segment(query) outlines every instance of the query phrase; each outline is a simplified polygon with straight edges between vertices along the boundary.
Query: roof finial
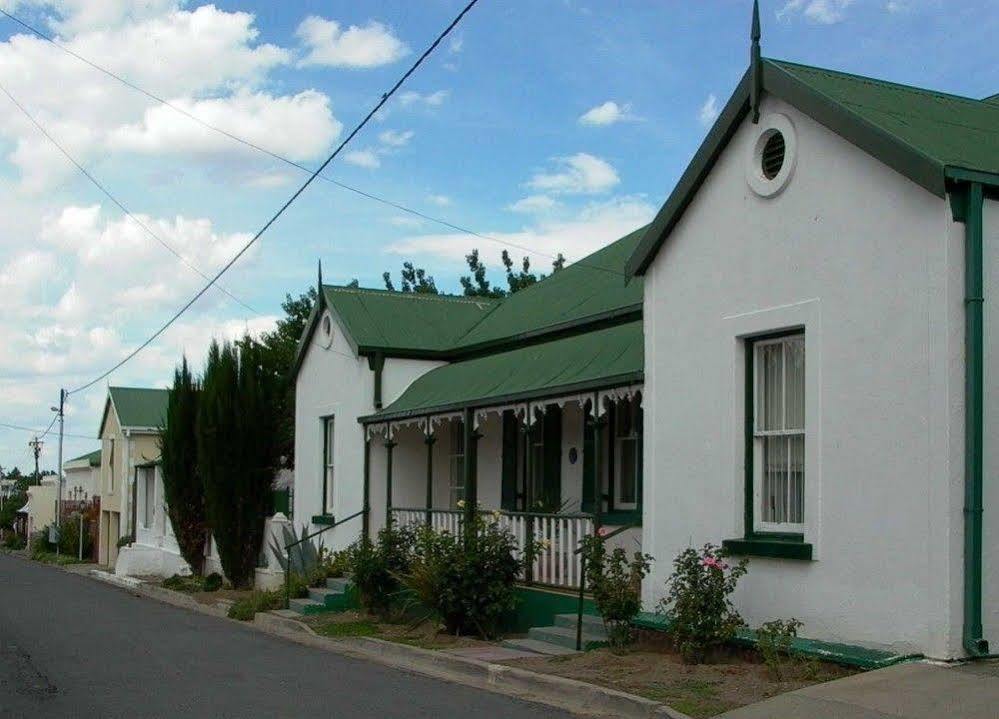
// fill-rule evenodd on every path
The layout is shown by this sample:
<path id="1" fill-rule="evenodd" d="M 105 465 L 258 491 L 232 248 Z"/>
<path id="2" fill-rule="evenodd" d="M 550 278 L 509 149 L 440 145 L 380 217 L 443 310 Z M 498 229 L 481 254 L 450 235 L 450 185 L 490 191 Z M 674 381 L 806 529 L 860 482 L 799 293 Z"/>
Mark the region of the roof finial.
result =
<path id="1" fill-rule="evenodd" d="M 752 120 L 754 124 L 759 122 L 760 113 L 759 106 L 762 89 L 762 68 L 760 42 L 761 34 L 758 0 L 754 0 L 753 7 L 751 33 L 751 55 L 750 59 Z"/>
<path id="2" fill-rule="evenodd" d="M 321 295 L 322 291 L 323 282 L 322 277 L 322 271 L 321 258 L 318 261 L 318 273 L 317 286 L 317 290 Z"/>

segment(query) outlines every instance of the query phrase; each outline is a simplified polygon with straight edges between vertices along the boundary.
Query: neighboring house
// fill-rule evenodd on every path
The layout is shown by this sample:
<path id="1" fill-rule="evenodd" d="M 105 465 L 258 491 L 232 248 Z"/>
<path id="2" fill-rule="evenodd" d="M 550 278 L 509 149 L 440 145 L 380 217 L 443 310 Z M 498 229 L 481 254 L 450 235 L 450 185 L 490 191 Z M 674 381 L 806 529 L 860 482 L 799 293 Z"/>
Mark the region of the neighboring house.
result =
<path id="1" fill-rule="evenodd" d="M 40 484 L 27 487 L 26 491 L 28 499 L 24 506 L 19 509 L 17 513 L 21 515 L 20 524 L 21 531 L 29 540 L 36 533 L 42 531 L 47 527 L 55 522 L 58 498 L 58 479 L 54 476 L 47 476 L 42 478 Z"/>
<path id="2" fill-rule="evenodd" d="M 999 433 L 999 203 L 999 101 L 972 99 L 761 57 L 754 42 L 754 61 L 627 264 L 630 276 L 645 279 L 645 467 L 643 549 L 658 558 L 643 590 L 647 609 L 663 595 L 672 557 L 686 547 L 712 541 L 752 560 L 733 601 L 750 624 L 794 616 L 808 637 L 948 658 L 985 653 L 999 645 L 999 452 L 983 439 Z"/>
<path id="3" fill-rule="evenodd" d="M 431 522 L 435 527 L 456 530 L 465 503 L 476 503 L 483 512 L 496 510 L 522 543 L 531 533 L 550 542 L 530 569 L 533 582 L 560 587 L 579 586 L 578 541 L 597 525 L 639 525 L 642 520 L 642 281 L 624 282 L 624 265 L 642 235 L 637 231 L 544 280 L 504 299 L 412 294 L 323 285 L 320 278 L 319 299 L 302 338 L 296 363 L 296 423 L 294 517 L 313 531 L 367 509 L 366 513 L 320 536 L 326 547 L 343 547 L 366 530 L 372 536 L 390 520 L 402 523 Z M 640 539 L 640 530 L 633 528 L 616 539 L 632 548 Z"/>
<path id="4" fill-rule="evenodd" d="M 100 497 L 100 482 L 101 450 L 96 450 L 87 454 L 63 462 L 64 484 L 63 493 L 63 500 L 78 501 Z"/>
<path id="5" fill-rule="evenodd" d="M 166 419 L 168 390 L 143 388 L 109 387 L 108 394 L 99 428 L 99 437 L 101 441 L 100 487 L 101 507 L 98 558 L 100 564 L 115 567 L 119 555 L 118 544 L 121 538 L 136 539 L 138 515 L 137 493 L 139 486 L 147 487 L 150 471 L 155 477 L 155 470 L 150 468 L 160 457 L 159 436 Z"/>

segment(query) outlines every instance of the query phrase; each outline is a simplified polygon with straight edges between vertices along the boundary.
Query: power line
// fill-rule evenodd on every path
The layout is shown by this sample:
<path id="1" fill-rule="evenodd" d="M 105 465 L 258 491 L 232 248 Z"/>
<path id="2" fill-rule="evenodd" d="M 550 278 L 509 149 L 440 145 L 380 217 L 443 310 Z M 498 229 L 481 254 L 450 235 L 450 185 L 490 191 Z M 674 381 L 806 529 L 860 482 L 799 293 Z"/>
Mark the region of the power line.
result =
<path id="1" fill-rule="evenodd" d="M 66 53 L 118 82 L 167 107 L 208 129 L 221 134 L 232 140 L 304 172 L 313 173 L 308 167 L 204 120 L 194 114 L 81 55 L 58 42 L 53 38 L 25 21 L 0 8 L 1 14 Z M 323 174 L 319 174 L 319 178 L 337 187 L 405 213 L 473 237 L 557 261 L 558 256 L 543 252 L 522 244 L 492 237 L 444 219 L 420 211 L 397 202 L 363 190 Z M 576 261 L 574 264 L 625 277 L 625 273 L 607 267 Z"/>
<path id="2" fill-rule="evenodd" d="M 22 431 L 29 433 L 38 435 L 40 438 L 45 436 L 50 432 L 53 425 L 57 418 L 56 417 L 45 431 L 21 425 L 8 423 L 4 422 L 0 422 L 0 427 L 10 429 Z M 98 437 L 76 434 L 64 433 L 64 437 L 69 437 L 81 439 L 95 440 L 99 439 Z"/>
<path id="3" fill-rule="evenodd" d="M 128 362 L 158 337 L 205 293 L 269 228 L 339 154 L 343 149 L 368 123 L 404 83 L 422 64 L 479 0 L 471 0 L 399 79 L 380 99 L 361 121 L 327 158 L 273 215 L 249 241 L 184 305 L 161 327 L 127 356 L 105 372 L 83 385 L 68 392 L 70 395 L 86 389 L 100 381 Z"/>
<path id="4" fill-rule="evenodd" d="M 151 230 L 147 225 L 129 211 L 127 207 L 120 201 L 66 150 L 41 124 L 10 92 L 6 87 L 0 84 L 0 89 L 8 98 L 51 143 L 97 188 L 115 204 L 126 216 L 141 227 L 146 233 L 179 259 L 184 264 L 207 281 L 208 276 L 195 265 L 186 259 L 181 253 Z M 256 310 L 235 296 L 221 285 L 217 285 L 217 289 L 248 310 L 256 314 Z"/>

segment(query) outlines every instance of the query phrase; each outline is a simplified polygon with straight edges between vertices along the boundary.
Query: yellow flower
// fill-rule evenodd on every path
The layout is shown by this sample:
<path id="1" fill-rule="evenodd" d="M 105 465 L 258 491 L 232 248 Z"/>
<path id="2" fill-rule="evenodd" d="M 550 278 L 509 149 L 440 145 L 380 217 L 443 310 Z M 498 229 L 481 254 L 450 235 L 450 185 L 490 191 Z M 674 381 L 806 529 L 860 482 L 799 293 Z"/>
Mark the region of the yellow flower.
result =
<path id="1" fill-rule="evenodd" d="M 456 504 L 456 505 L 459 509 L 463 509 L 465 506 L 465 501 L 463 500 L 458 500 Z"/>

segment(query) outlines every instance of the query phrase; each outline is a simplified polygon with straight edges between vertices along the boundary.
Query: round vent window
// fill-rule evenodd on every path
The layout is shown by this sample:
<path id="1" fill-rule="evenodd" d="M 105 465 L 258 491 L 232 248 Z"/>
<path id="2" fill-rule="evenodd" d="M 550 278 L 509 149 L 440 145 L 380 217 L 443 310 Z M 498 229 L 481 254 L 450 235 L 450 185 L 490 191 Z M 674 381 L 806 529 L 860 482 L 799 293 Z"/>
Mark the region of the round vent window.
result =
<path id="1" fill-rule="evenodd" d="M 755 128 L 756 138 L 752 145 L 746 169 L 747 181 L 755 193 L 763 197 L 774 196 L 784 189 L 793 174 L 796 160 L 796 138 L 795 129 L 789 118 L 782 114 L 773 114 L 763 118 Z"/>
<path id="2" fill-rule="evenodd" d="M 332 344 L 334 335 L 333 322 L 331 315 L 327 312 L 321 317 L 319 337 L 321 343 L 324 348 L 330 348 Z"/>
<path id="3" fill-rule="evenodd" d="M 762 151 L 761 164 L 762 173 L 766 179 L 771 180 L 777 177 L 783 165 L 785 156 L 785 142 L 783 134 L 779 131 L 774 131 L 766 141 Z"/>

